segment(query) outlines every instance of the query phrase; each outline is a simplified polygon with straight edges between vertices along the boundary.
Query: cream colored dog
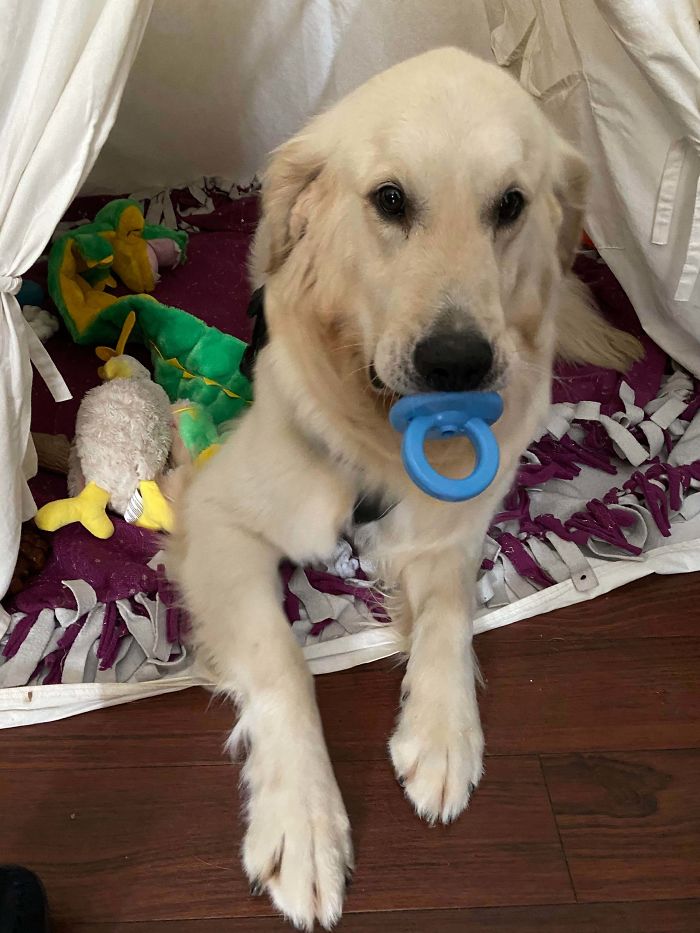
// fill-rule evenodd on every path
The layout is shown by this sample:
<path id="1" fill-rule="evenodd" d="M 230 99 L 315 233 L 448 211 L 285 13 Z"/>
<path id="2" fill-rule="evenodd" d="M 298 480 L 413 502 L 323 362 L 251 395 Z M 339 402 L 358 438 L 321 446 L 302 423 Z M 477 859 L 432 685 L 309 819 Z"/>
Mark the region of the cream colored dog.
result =
<path id="1" fill-rule="evenodd" d="M 396 773 L 418 814 L 431 822 L 458 817 L 482 775 L 483 747 L 471 646 L 475 578 L 489 521 L 513 480 L 519 456 L 536 434 L 548 409 L 554 348 L 569 357 L 623 368 L 639 351 L 636 341 L 601 322 L 568 274 L 579 239 L 587 173 L 579 156 L 559 137 L 528 95 L 507 75 L 457 49 L 443 49 L 407 61 L 369 81 L 274 153 L 263 186 L 262 215 L 251 264 L 254 285 L 264 284 L 270 338 L 255 366 L 255 402 L 222 449 L 194 478 L 180 502 L 172 565 L 192 615 L 195 641 L 220 690 L 234 698 L 241 716 L 230 742 L 244 738 L 249 751 L 243 775 L 249 793 L 243 863 L 255 890 L 267 890 L 276 905 L 300 928 L 337 921 L 353 860 L 349 823 L 325 746 L 311 677 L 281 607 L 278 565 L 283 556 L 302 563 L 331 554 L 339 534 L 350 529 L 354 503 L 370 494 L 392 509 L 364 529 L 360 540 L 382 567 L 382 579 L 399 594 L 397 620 L 405 626 L 409 654 L 398 722 L 389 747 Z M 501 391 L 506 411 L 495 426 L 502 462 L 496 481 L 477 499 L 452 505 L 426 497 L 408 480 L 400 461 L 400 438 L 389 426 L 386 412 L 397 395 L 424 391 L 490 388 Z M 471 469 L 471 447 L 457 438 L 433 452 L 444 470 L 460 476 Z"/>

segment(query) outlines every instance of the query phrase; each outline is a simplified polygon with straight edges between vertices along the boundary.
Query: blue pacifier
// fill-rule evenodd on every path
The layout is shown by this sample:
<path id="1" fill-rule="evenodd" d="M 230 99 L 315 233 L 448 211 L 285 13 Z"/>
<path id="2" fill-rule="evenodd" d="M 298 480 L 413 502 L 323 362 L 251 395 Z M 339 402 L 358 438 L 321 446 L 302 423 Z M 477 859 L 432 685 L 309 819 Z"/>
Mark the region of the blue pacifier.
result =
<path id="1" fill-rule="evenodd" d="M 412 480 L 423 492 L 440 500 L 455 502 L 473 498 L 485 490 L 495 478 L 499 465 L 499 448 L 495 437 L 489 426 L 499 419 L 503 411 L 503 401 L 496 392 L 447 392 L 411 395 L 402 398 L 392 406 L 389 416 L 392 427 L 403 433 L 402 458 L 405 469 Z M 465 477 L 456 479 L 446 477 L 433 468 L 427 460 L 424 447 L 426 439 L 446 439 L 457 435 L 467 436 L 475 448 L 476 465 L 472 473 Z"/>

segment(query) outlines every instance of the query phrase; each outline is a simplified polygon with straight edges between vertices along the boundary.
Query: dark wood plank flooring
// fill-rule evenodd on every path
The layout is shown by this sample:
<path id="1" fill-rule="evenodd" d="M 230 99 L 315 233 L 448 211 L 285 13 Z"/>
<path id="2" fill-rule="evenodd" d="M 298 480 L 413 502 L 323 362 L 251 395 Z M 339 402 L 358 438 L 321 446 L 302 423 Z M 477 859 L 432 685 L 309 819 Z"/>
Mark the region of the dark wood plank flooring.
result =
<path id="1" fill-rule="evenodd" d="M 401 674 L 392 660 L 316 680 L 329 746 L 353 825 L 359 867 L 339 930 L 351 933 L 698 933 L 700 920 L 700 575 L 646 579 L 593 602 L 484 634 L 476 642 L 487 683 L 481 702 L 487 740 L 486 774 L 468 812 L 452 826 L 431 829 L 414 818 L 393 778 L 385 749 L 395 713 Z M 220 750 L 233 719 L 229 707 L 197 689 L 49 724 L 2 733 L 0 861 L 16 861 L 36 869 L 45 880 L 58 933 L 263 933 L 286 929 L 264 899 L 250 899 L 239 864 L 238 767 L 225 761 Z"/>

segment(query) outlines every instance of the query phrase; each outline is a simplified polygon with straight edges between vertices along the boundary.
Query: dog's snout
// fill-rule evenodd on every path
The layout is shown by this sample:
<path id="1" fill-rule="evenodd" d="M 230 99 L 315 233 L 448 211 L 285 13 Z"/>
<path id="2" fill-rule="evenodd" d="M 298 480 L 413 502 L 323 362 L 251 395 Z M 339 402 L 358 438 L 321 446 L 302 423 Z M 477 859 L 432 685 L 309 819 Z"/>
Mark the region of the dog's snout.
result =
<path id="1" fill-rule="evenodd" d="M 417 344 L 414 351 L 414 366 L 417 374 L 429 391 L 465 391 L 477 389 L 481 387 L 492 368 L 494 355 L 491 343 L 478 333 L 452 330 L 440 330 L 430 334 Z"/>

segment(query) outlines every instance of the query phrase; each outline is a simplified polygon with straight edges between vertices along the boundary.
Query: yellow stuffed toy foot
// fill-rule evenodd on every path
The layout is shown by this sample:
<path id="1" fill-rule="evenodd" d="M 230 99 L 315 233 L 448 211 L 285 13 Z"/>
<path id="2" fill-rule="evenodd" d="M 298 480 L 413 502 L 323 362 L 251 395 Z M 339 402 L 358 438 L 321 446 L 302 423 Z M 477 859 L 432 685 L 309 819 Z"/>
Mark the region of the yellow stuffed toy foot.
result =
<path id="1" fill-rule="evenodd" d="M 171 532 L 173 527 L 173 516 L 171 506 L 161 492 L 156 482 L 152 480 L 140 482 L 138 487 L 141 497 L 142 511 L 140 516 L 133 523 L 139 527 L 154 531 L 160 531 Z"/>
<path id="2" fill-rule="evenodd" d="M 74 522 L 79 522 L 94 536 L 101 539 L 108 539 L 114 532 L 114 526 L 105 512 L 110 497 L 109 493 L 90 481 L 77 496 L 52 502 L 42 507 L 35 516 L 35 523 L 40 529 L 52 532 Z"/>

